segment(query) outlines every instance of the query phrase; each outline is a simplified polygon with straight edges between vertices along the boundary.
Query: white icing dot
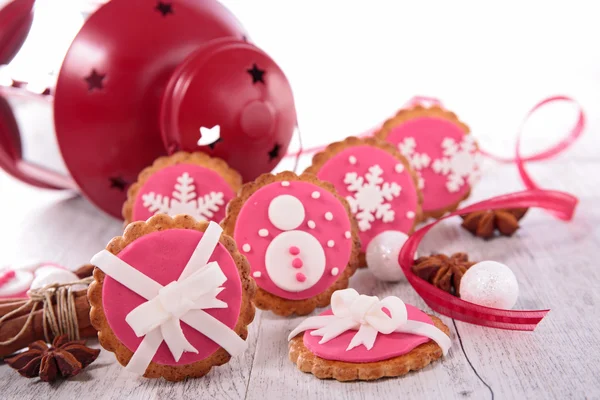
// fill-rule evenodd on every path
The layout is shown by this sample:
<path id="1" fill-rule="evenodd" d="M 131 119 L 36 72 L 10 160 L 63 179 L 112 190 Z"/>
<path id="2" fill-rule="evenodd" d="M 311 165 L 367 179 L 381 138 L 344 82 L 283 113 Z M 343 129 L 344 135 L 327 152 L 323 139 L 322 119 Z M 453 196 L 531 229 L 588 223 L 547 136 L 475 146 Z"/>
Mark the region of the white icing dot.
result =
<path id="1" fill-rule="evenodd" d="M 402 173 L 404 170 L 405 169 L 403 164 L 399 163 L 395 165 L 395 171 L 398 173 Z"/>
<path id="2" fill-rule="evenodd" d="M 307 223 L 308 227 L 312 229 L 315 229 L 316 225 L 314 221 L 310 220 Z"/>
<path id="3" fill-rule="evenodd" d="M 290 186 L 290 182 L 288 181 L 282 181 L 281 184 L 281 186 L 286 187 Z"/>
<path id="4" fill-rule="evenodd" d="M 305 210 L 301 201 L 297 198 L 291 195 L 278 195 L 269 203 L 268 212 L 269 221 L 277 228 L 285 231 L 297 229 L 305 219 Z"/>
<path id="5" fill-rule="evenodd" d="M 346 231 L 344 235 L 346 239 L 350 239 L 351 237 L 351 233 L 350 231 Z"/>
<path id="6" fill-rule="evenodd" d="M 356 164 L 357 160 L 356 157 L 351 155 L 348 160 L 349 160 L 349 163 L 353 165 Z"/>
<path id="7" fill-rule="evenodd" d="M 328 240 L 327 245 L 327 246 L 331 248 L 334 247 L 335 243 L 333 240 Z"/>
<path id="8" fill-rule="evenodd" d="M 312 198 L 315 199 L 321 198 L 320 197 L 320 192 L 316 191 L 314 191 L 311 195 Z"/>
<path id="9" fill-rule="evenodd" d="M 336 267 L 334 267 L 331 271 L 331 275 L 333 276 L 337 276 L 339 273 L 339 269 Z"/>
<path id="10" fill-rule="evenodd" d="M 242 249 L 245 252 L 250 252 L 251 250 L 251 246 L 247 243 L 245 244 L 243 244 Z"/>
<path id="11" fill-rule="evenodd" d="M 260 271 L 257 271 L 253 272 L 253 277 L 256 278 L 260 278 L 262 274 L 261 273 Z"/>
<path id="12" fill-rule="evenodd" d="M 268 236 L 269 233 L 267 229 L 260 229 L 258 232 L 259 236 L 264 237 Z"/>
<path id="13" fill-rule="evenodd" d="M 406 213 L 406 217 L 410 219 L 413 219 L 415 216 L 415 212 L 411 211 L 409 211 Z"/>
<path id="14" fill-rule="evenodd" d="M 325 219 L 329 221 L 333 220 L 333 214 L 330 212 L 326 212 L 325 215 Z"/>

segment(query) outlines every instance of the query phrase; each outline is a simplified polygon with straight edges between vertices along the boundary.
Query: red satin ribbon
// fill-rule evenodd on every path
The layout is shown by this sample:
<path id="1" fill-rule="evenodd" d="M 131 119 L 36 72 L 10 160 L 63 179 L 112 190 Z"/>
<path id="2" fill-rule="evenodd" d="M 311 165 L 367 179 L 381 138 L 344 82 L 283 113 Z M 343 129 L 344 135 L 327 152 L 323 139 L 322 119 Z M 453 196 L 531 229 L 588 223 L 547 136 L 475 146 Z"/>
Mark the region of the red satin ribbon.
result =
<path id="1" fill-rule="evenodd" d="M 414 274 L 412 268 L 417 249 L 422 239 L 435 225 L 448 218 L 476 211 L 507 208 L 537 207 L 551 211 L 564 220 L 571 220 L 578 201 L 576 197 L 564 192 L 541 190 L 529 190 L 495 197 L 472 205 L 452 213 L 420 229 L 410 236 L 402 248 L 399 255 L 399 263 L 407 279 L 416 291 L 432 309 L 446 316 L 462 321 L 483 326 L 503 329 L 532 331 L 550 310 L 519 311 L 489 308 L 464 301 L 432 285 Z"/>

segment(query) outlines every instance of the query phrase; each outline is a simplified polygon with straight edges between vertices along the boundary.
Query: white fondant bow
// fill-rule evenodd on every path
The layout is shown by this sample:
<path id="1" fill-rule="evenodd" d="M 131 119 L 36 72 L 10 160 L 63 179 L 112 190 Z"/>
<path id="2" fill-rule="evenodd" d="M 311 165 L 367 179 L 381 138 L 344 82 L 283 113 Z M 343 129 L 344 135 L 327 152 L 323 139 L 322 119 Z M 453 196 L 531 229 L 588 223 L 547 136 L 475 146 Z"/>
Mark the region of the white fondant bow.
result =
<path id="1" fill-rule="evenodd" d="M 331 308 L 333 315 L 326 315 L 310 317 L 305 320 L 289 334 L 289 341 L 301 332 L 312 329 L 311 335 L 323 337 L 318 344 L 323 344 L 349 330 L 358 330 L 351 340 L 346 350 L 350 350 L 363 344 L 369 351 L 373 347 L 378 334 L 389 334 L 393 332 L 408 333 L 427 337 L 436 342 L 441 348 L 445 356 L 451 345 L 450 337 L 433 325 L 417 321 L 408 320 L 406 306 L 398 297 L 392 296 L 387 297 L 382 300 L 374 296 L 361 295 L 355 290 L 351 288 L 334 292 L 331 299 Z M 388 312 L 384 312 L 384 307 Z"/>
<path id="2" fill-rule="evenodd" d="M 186 338 L 182 330 L 180 321 L 184 322 L 222 347 L 233 357 L 246 349 L 246 342 L 227 326 L 203 310 L 214 308 L 227 308 L 227 304 L 215 297 L 225 288 L 221 286 L 227 279 L 217 262 L 208 261 L 219 241 L 222 229 L 218 224 L 211 222 L 185 267 L 178 280 L 170 283 L 164 287 L 106 250 L 101 251 L 92 258 L 91 263 L 99 268 L 105 273 L 134 292 L 149 300 L 137 307 L 126 316 L 126 321 L 138 337 L 144 337 L 125 369 L 139 374 L 143 374 L 164 339 L 176 362 L 185 351 L 197 353 L 197 349 L 192 346 Z"/>

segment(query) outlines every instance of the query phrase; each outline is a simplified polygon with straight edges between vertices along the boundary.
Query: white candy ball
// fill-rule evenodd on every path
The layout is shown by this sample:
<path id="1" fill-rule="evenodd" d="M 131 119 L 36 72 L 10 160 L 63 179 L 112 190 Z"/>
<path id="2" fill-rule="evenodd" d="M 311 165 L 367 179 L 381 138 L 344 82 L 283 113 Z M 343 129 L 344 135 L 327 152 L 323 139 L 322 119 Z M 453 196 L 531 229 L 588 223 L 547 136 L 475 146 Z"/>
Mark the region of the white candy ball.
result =
<path id="1" fill-rule="evenodd" d="M 460 297 L 465 301 L 492 308 L 507 309 L 512 309 L 516 303 L 518 297 L 519 289 L 517 280 L 511 269 L 505 265 L 501 263 L 493 261 L 483 261 L 474 265 L 466 271 L 461 280 L 460 287 Z"/>
<path id="2" fill-rule="evenodd" d="M 366 261 L 369 271 L 378 279 L 384 281 L 396 282 L 404 279 L 404 274 L 398 262 L 399 253 L 402 247 L 408 238 L 408 235 L 399 231 L 384 231 L 373 238 L 368 245 L 366 251 Z"/>
<path id="3" fill-rule="evenodd" d="M 32 283 L 30 289 L 37 289 L 45 286 L 49 284 L 58 283 L 60 284 L 77 281 L 80 279 L 74 273 L 65 269 L 59 268 L 52 266 L 44 266 L 37 269 Z M 75 285 L 72 290 L 81 290 L 87 287 L 84 285 Z"/>

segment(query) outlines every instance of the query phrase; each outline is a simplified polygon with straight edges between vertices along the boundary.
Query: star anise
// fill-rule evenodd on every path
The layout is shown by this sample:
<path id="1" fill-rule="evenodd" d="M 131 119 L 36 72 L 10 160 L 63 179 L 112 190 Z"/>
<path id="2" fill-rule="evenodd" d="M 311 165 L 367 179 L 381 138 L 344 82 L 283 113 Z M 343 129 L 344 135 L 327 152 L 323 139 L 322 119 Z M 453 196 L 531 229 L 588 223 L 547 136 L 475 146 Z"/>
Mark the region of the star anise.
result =
<path id="1" fill-rule="evenodd" d="M 11 367 L 15 369 L 24 377 L 31 378 L 39 376 L 42 381 L 50 382 L 55 381 L 58 377 L 66 378 L 77 375 L 81 370 L 96 360 L 100 352 L 100 350 L 90 348 L 85 345 L 85 341 L 69 341 L 67 335 L 61 335 L 55 338 L 51 346 L 48 346 L 44 341 L 39 340 L 30 344 L 29 349 L 11 358 L 5 359 L 5 362 Z"/>
<path id="2" fill-rule="evenodd" d="M 412 268 L 413 272 L 421 278 L 429 282 L 435 286 L 445 291 L 460 297 L 460 282 L 465 272 L 475 263 L 468 260 L 468 255 L 464 253 L 454 253 L 451 257 L 441 254 L 437 254 L 425 257 L 421 257 L 416 260 Z"/>
<path id="3" fill-rule="evenodd" d="M 519 208 L 517 209 L 505 209 L 481 211 L 474 212 L 462 216 L 463 220 L 462 227 L 466 229 L 476 236 L 488 239 L 494 236 L 496 229 L 501 235 L 510 236 L 520 227 L 518 221 L 524 216 L 528 209 L 526 208 Z"/>

